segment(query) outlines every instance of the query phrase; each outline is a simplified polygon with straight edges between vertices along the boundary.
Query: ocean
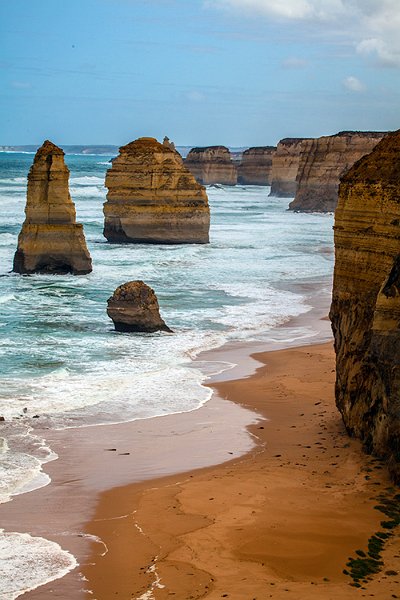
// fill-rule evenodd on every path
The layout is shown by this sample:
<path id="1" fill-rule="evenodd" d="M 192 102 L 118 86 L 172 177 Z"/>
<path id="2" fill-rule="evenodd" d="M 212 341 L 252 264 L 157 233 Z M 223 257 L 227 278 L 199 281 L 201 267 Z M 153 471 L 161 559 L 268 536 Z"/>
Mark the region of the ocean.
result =
<path id="1" fill-rule="evenodd" d="M 309 289 L 315 284 L 329 291 L 334 259 L 332 230 L 333 216 L 329 214 L 306 214 L 287 212 L 288 199 L 268 197 L 269 188 L 253 186 L 207 187 L 211 213 L 210 245 L 109 245 L 102 234 L 103 222 L 102 206 L 106 195 L 104 180 L 111 156 L 95 155 L 65 155 L 70 172 L 70 191 L 77 210 L 77 221 L 83 223 L 94 271 L 87 276 L 19 275 L 11 272 L 18 234 L 23 221 L 26 196 L 26 177 L 33 160 L 33 154 L 0 152 L 0 415 L 6 420 L 0 423 L 0 502 L 12 501 L 13 495 L 29 492 L 50 482 L 41 466 L 57 457 L 44 439 L 35 434 L 35 429 L 83 427 L 100 423 L 114 423 L 194 410 L 210 399 L 211 390 L 203 386 L 207 371 L 192 367 L 200 352 L 220 347 L 228 342 L 262 342 L 273 339 L 279 326 L 310 310 Z M 25 534 L 0 530 L 0 600 L 11 600 L 42 583 L 60 576 L 75 566 L 74 558 L 54 543 Z M 163 319 L 175 333 L 135 334 L 116 333 L 106 313 L 107 299 L 120 284 L 135 279 L 143 280 L 156 291 Z M 316 332 L 306 326 L 299 326 L 289 343 L 301 343 L 313 338 Z M 24 573 L 18 561 L 31 560 L 35 555 L 35 575 Z M 216 364 L 209 371 L 227 368 Z"/>

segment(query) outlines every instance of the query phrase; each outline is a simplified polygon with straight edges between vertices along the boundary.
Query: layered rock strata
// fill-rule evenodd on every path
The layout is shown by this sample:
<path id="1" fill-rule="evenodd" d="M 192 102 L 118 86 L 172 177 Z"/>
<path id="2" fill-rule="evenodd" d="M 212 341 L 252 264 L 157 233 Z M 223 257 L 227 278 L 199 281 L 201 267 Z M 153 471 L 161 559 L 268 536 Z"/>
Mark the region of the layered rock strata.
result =
<path id="1" fill-rule="evenodd" d="M 68 184 L 69 178 L 69 171 L 64 161 L 64 154 L 63 150 L 47 140 L 36 153 L 33 164 L 28 175 L 27 200 L 25 211 L 26 218 L 18 238 L 18 247 L 14 257 L 13 271 L 20 273 L 53 273 L 57 274 L 72 273 L 77 275 L 91 272 L 92 266 L 90 255 L 87 248 L 82 225 L 76 222 L 75 206 L 70 197 Z"/>
<path id="2" fill-rule="evenodd" d="M 362 440 L 367 450 L 387 460 L 394 479 L 400 483 L 400 218 L 400 130 L 385 137 L 369 155 L 358 161 L 342 179 L 334 229 L 336 258 L 334 274 L 333 294 L 330 315 L 335 342 L 337 370 L 336 387 L 336 402 L 348 431 Z"/>
<path id="3" fill-rule="evenodd" d="M 185 159 L 185 165 L 193 175 L 197 181 L 203 185 L 219 184 L 233 186 L 237 184 L 237 169 L 232 159 L 229 149 L 223 146 L 211 146 L 209 147 L 200 147 L 192 148 Z"/>
<path id="4" fill-rule="evenodd" d="M 243 184 L 265 186 L 271 185 L 271 176 L 273 155 L 276 153 L 276 147 L 270 146 L 266 146 L 264 147 L 254 147 L 250 148 L 243 153 L 241 162 L 238 167 L 238 183 Z"/>
<path id="5" fill-rule="evenodd" d="M 296 193 L 297 185 L 296 181 L 303 144 L 307 138 L 286 138 L 279 141 L 276 151 L 273 156 L 271 174 L 271 187 L 270 196 L 279 197 L 294 197 Z"/>
<path id="6" fill-rule="evenodd" d="M 289 205 L 289 209 L 304 212 L 333 212 L 337 206 L 339 181 L 341 176 L 345 174 L 354 163 L 367 154 L 369 154 L 385 134 L 381 132 L 367 132 L 345 131 L 332 136 L 326 136 L 315 139 L 304 141 L 300 158 L 297 177 L 297 186 L 295 198 Z"/>
<path id="7" fill-rule="evenodd" d="M 105 221 L 104 226 L 104 235 L 108 241 L 115 243 L 154 243 L 159 244 L 208 243 L 209 237 L 210 214 L 207 196 L 204 187 L 199 184 L 183 164 L 181 155 L 167 144 L 162 144 L 153 138 L 141 138 L 120 148 L 120 155 L 112 161 L 112 168 L 107 171 L 105 184 L 108 189 L 107 200 L 104 206 Z"/>
<path id="8" fill-rule="evenodd" d="M 113 321 L 116 331 L 125 332 L 151 332 L 162 331 L 171 332 L 170 328 L 166 325 L 160 314 L 158 301 L 154 290 L 142 281 L 132 281 L 123 284 L 115 290 L 113 296 L 108 299 L 107 314 Z"/>

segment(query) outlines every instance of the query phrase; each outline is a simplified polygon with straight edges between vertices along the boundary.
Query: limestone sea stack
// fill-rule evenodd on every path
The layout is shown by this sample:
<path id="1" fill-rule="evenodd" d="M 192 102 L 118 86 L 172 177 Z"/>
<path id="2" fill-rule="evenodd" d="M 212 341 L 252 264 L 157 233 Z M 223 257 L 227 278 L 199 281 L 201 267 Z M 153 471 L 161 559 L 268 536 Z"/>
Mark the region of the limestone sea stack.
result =
<path id="1" fill-rule="evenodd" d="M 304 141 L 308 138 L 286 138 L 279 141 L 276 151 L 273 155 L 271 174 L 271 187 L 270 196 L 279 197 L 295 197 L 297 186 L 296 180 L 300 159 Z"/>
<path id="2" fill-rule="evenodd" d="M 150 332 L 162 331 L 171 332 L 170 328 L 166 325 L 160 314 L 158 301 L 154 290 L 142 281 L 137 280 L 124 283 L 115 290 L 113 296 L 108 299 L 107 314 L 113 320 L 116 331 L 125 332 Z"/>
<path id="3" fill-rule="evenodd" d="M 210 214 L 207 196 L 204 187 L 199 184 L 183 164 L 181 156 L 171 146 L 170 142 L 162 144 L 153 138 L 141 138 L 120 148 L 119 156 L 112 161 L 112 168 L 107 171 L 105 184 L 108 189 L 107 200 L 104 206 L 104 235 L 110 243 L 151 243 L 160 244 L 209 243 Z"/>
<path id="4" fill-rule="evenodd" d="M 245 151 L 242 156 L 242 159 L 238 167 L 238 183 L 241 184 L 265 186 L 271 185 L 271 180 L 272 162 L 273 156 L 276 151 L 276 147 L 272 146 L 267 146 L 263 147 L 252 147 Z"/>
<path id="5" fill-rule="evenodd" d="M 36 153 L 33 164 L 28 175 L 26 218 L 18 238 L 18 247 L 14 257 L 13 271 L 25 274 L 35 273 L 74 274 L 86 274 L 92 271 L 92 262 L 87 248 L 82 225 L 76 222 L 75 206 L 70 197 L 68 184 L 69 178 L 69 171 L 64 161 L 64 151 L 47 139 Z"/>
<path id="6" fill-rule="evenodd" d="M 353 164 L 365 155 L 370 153 L 385 134 L 381 132 L 374 132 L 344 131 L 337 134 L 308 140 L 303 143 L 297 177 L 297 186 L 295 198 L 289 205 L 289 209 L 301 212 L 333 212 L 337 206 L 339 180 Z"/>
<path id="7" fill-rule="evenodd" d="M 193 175 L 197 181 L 203 185 L 219 184 L 233 186 L 237 184 L 237 169 L 232 159 L 229 149 L 224 146 L 211 146 L 209 147 L 200 147 L 192 148 L 185 159 L 185 165 Z"/>
<path id="8" fill-rule="evenodd" d="M 336 385 L 336 402 L 348 431 L 362 440 L 367 450 L 387 460 L 393 478 L 400 484 L 400 219 L 400 130 L 386 136 L 370 154 L 356 163 L 342 179 L 339 191 L 339 201 L 335 216 L 334 232 L 336 259 L 334 273 L 333 293 L 330 314 L 335 343 L 337 372 Z"/>

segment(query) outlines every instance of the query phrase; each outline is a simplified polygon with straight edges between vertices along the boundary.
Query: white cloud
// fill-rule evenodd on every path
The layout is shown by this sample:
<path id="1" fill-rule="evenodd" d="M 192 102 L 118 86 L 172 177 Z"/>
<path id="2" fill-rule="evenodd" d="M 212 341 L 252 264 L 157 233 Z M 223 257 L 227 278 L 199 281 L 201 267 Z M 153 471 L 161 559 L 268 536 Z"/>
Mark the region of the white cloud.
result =
<path id="1" fill-rule="evenodd" d="M 328 20 L 336 17 L 345 12 L 345 8 L 343 5 L 343 0 L 208 0 L 205 5 L 226 8 L 230 8 L 252 13 L 262 13 L 269 16 L 293 20 Z"/>
<path id="2" fill-rule="evenodd" d="M 307 61 L 301 58 L 297 57 L 289 57 L 282 62 L 282 66 L 286 69 L 292 69 L 296 70 L 305 68 L 307 65 Z"/>
<path id="3" fill-rule="evenodd" d="M 358 54 L 368 59 L 373 59 L 377 65 L 384 66 L 400 67 L 400 0 L 204 0 L 207 7 L 220 8 L 230 11 L 239 11 L 252 17 L 264 16 L 271 20 L 275 20 L 291 22 L 305 22 L 318 24 L 318 32 L 337 34 L 339 30 L 342 35 L 352 42 Z"/>
<path id="4" fill-rule="evenodd" d="M 359 93 L 363 92 L 366 90 L 366 86 L 357 78 L 353 76 L 349 76 L 344 79 L 342 83 L 345 88 L 349 91 Z"/>
<path id="5" fill-rule="evenodd" d="M 12 81 L 10 86 L 16 89 L 27 89 L 31 88 L 31 84 L 29 82 L 19 81 Z"/>
<path id="6" fill-rule="evenodd" d="M 384 66 L 400 67 L 400 47 L 396 48 L 399 44 L 394 43 L 389 46 L 387 42 L 377 38 L 362 39 L 356 46 L 357 53 L 362 56 L 369 57 L 375 57 L 378 63 Z"/>
<path id="7" fill-rule="evenodd" d="M 186 93 L 186 98 L 191 101 L 194 102 L 201 102 L 205 100 L 205 98 L 204 94 L 196 90 L 191 90 Z"/>

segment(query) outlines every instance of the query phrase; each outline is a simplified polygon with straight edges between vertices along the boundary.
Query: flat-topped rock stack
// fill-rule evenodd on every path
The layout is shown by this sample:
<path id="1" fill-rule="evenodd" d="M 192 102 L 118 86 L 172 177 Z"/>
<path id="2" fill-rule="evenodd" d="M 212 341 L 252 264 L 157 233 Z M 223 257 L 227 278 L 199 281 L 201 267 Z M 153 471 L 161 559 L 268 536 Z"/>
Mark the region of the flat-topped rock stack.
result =
<path id="1" fill-rule="evenodd" d="M 252 147 L 243 152 L 242 158 L 240 163 L 238 166 L 238 176 L 237 180 L 239 184 L 266 186 L 271 185 L 271 179 L 272 163 L 273 157 L 276 151 L 276 147 L 272 146 L 265 146 L 263 147 Z"/>
<path id="2" fill-rule="evenodd" d="M 33 164 L 28 175 L 27 200 L 25 211 L 26 218 L 18 238 L 18 247 L 14 257 L 13 271 L 20 273 L 53 273 L 58 274 L 71 273 L 76 275 L 89 273 L 92 269 L 92 262 L 87 248 L 82 225 L 76 222 L 75 206 L 70 197 L 68 184 L 69 178 L 69 171 L 64 161 L 64 151 L 50 141 L 46 140 L 36 153 Z"/>
<path id="3" fill-rule="evenodd" d="M 286 197 L 293 198 L 296 193 L 297 185 L 296 180 L 304 141 L 309 138 L 285 138 L 279 141 L 276 151 L 273 155 L 271 174 L 271 187 L 270 196 L 279 197 Z"/>
<path id="4" fill-rule="evenodd" d="M 115 243 L 154 243 L 158 244 L 209 243 L 210 212 L 206 192 L 184 165 L 181 157 L 168 140 L 163 145 L 153 138 L 141 138 L 120 148 L 120 155 L 112 161 L 112 168 L 107 171 L 105 184 L 108 189 L 107 200 L 104 206 L 104 235 L 108 241 Z"/>
<path id="5" fill-rule="evenodd" d="M 366 449 L 386 459 L 394 479 L 400 484 L 400 219 L 400 130 L 386 136 L 371 153 L 356 163 L 342 179 L 339 191 L 339 200 L 335 215 L 335 264 L 332 303 L 330 313 L 335 342 L 337 371 L 336 388 L 336 402 L 348 431 L 362 440 Z"/>
<path id="6" fill-rule="evenodd" d="M 304 141 L 302 145 L 296 184 L 296 196 L 289 206 L 290 210 L 305 212 L 333 212 L 337 206 L 339 180 L 353 164 L 365 155 L 370 153 L 386 133 L 380 132 L 343 131 L 337 134 Z"/>
<path id="7" fill-rule="evenodd" d="M 209 147 L 200 147 L 192 148 L 184 161 L 185 165 L 193 175 L 197 181 L 203 185 L 219 184 L 233 186 L 237 184 L 237 169 L 232 159 L 229 149 L 224 146 L 211 146 Z"/>

